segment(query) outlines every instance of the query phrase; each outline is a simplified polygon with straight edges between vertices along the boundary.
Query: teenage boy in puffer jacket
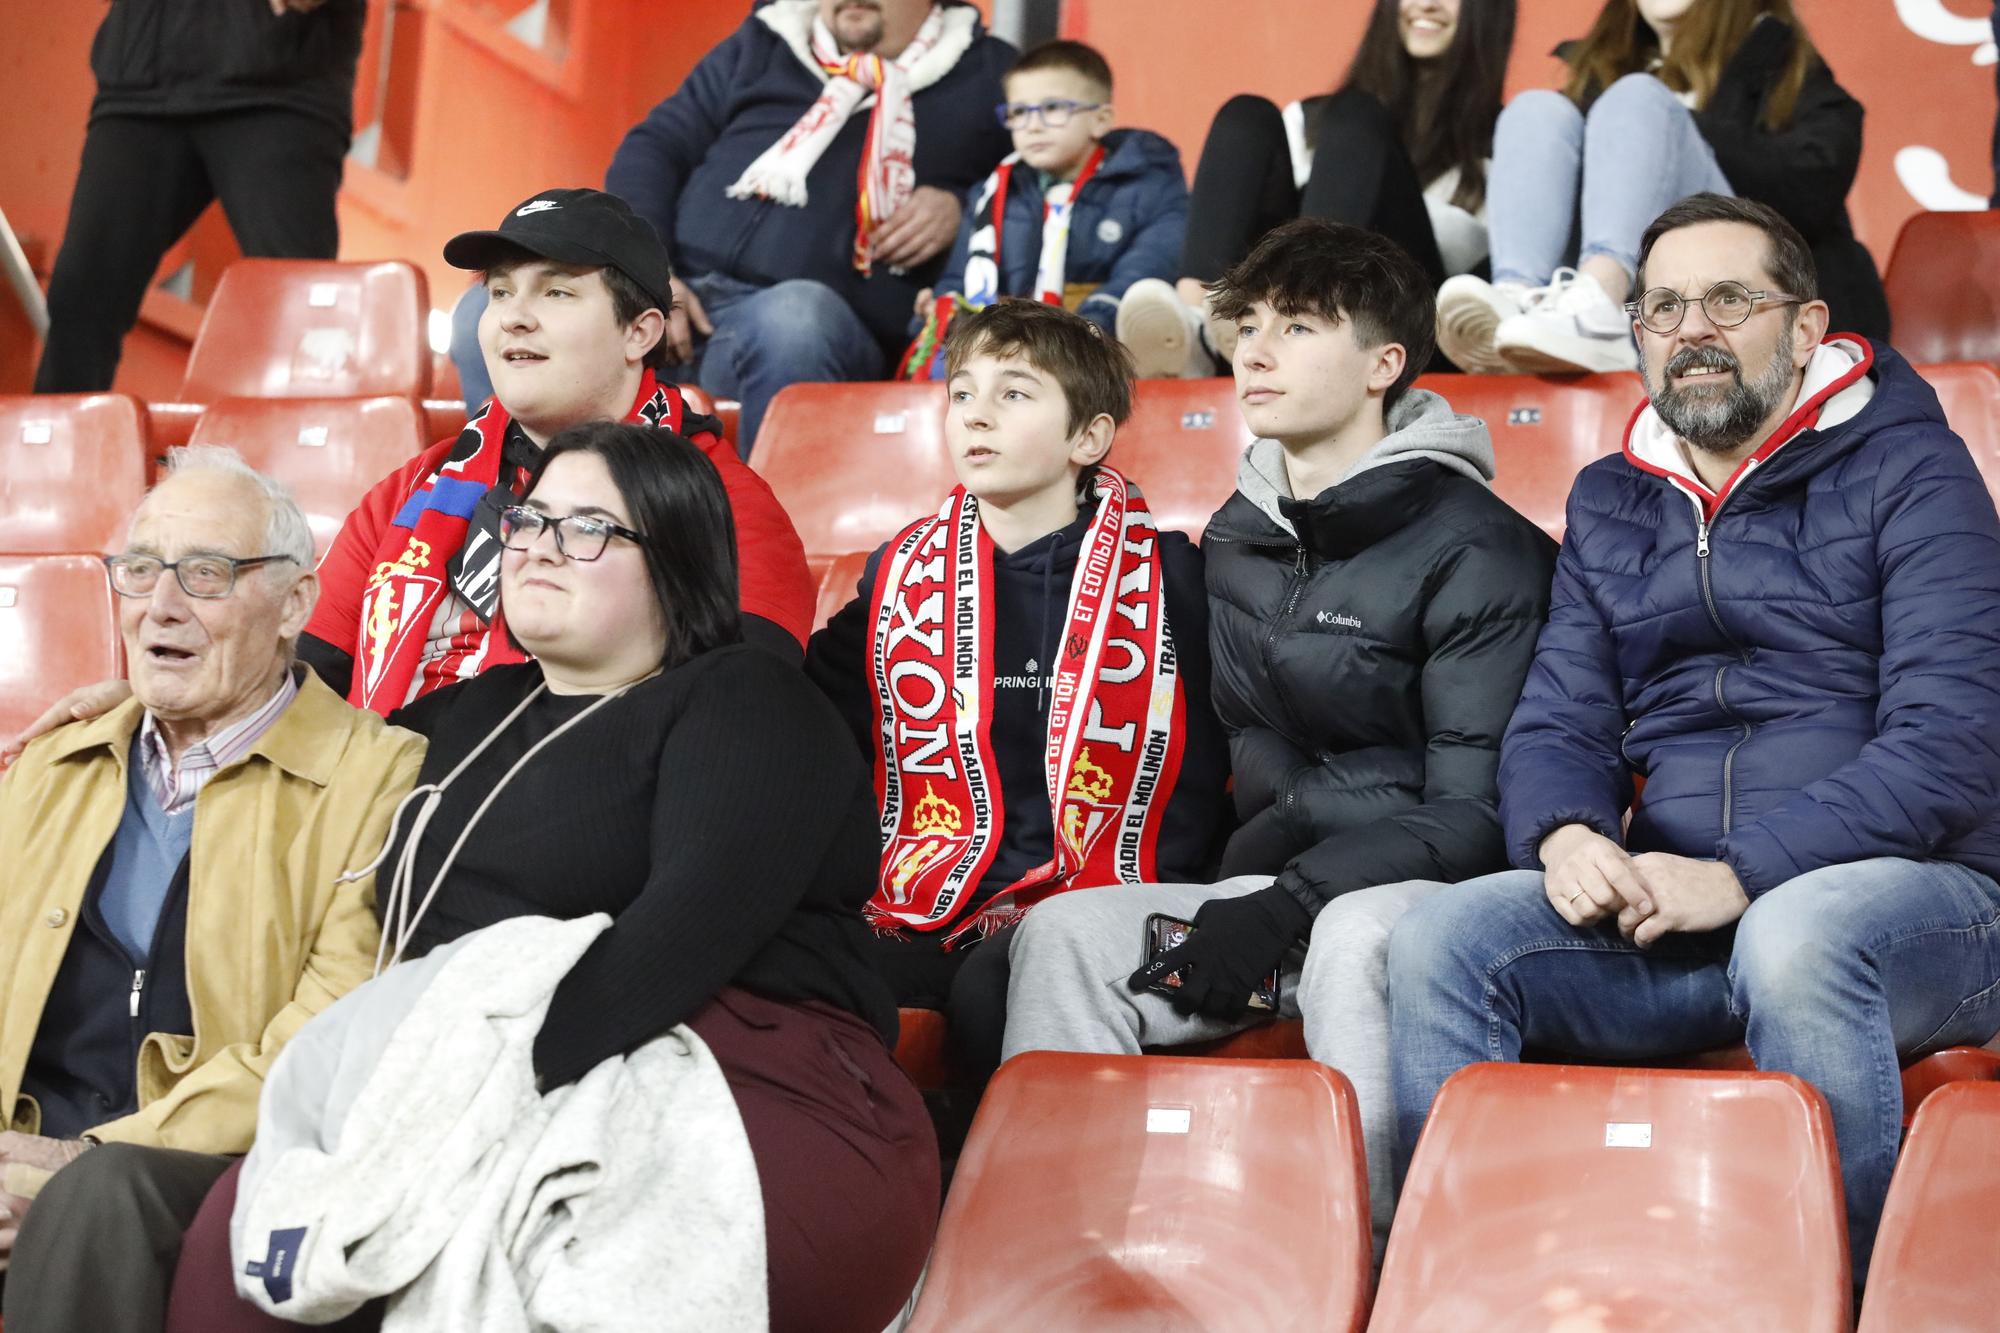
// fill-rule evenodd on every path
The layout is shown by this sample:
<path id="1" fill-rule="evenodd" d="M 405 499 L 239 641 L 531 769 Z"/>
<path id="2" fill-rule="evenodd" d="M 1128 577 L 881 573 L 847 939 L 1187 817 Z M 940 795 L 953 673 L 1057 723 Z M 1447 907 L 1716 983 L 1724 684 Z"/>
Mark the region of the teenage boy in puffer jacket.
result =
<path id="1" fill-rule="evenodd" d="M 1501 739 L 1546 617 L 1555 543 L 1490 492 L 1494 456 L 1485 425 L 1409 384 L 1432 352 L 1432 298 L 1421 268 L 1389 240 L 1350 226 L 1303 218 L 1274 230 L 1215 285 L 1215 310 L 1239 329 L 1233 368 L 1246 422 L 1258 435 L 1239 468 L 1238 489 L 1204 531 L 1216 711 L 1230 735 L 1238 829 L 1224 852 L 1221 883 L 1101 888 L 1050 901 L 1024 922 L 1014 941 L 1005 1055 L 1036 1048 L 1124 1053 L 1220 1037 L 1260 1019 L 1247 1005 L 1269 973 L 1280 972 L 1280 1011 L 1304 1019 L 1308 1051 L 1354 1083 L 1366 1138 L 1378 1259 L 1389 1224 L 1388 1004 L 1382 977 L 1390 926 L 1420 891 L 1408 882 L 1461 878 L 1505 865 L 1495 781 Z M 1157 911 L 1193 920 L 1188 941 L 1150 961 L 1140 950 L 1144 918 Z M 1151 988 L 1177 974 L 1170 997 Z"/>

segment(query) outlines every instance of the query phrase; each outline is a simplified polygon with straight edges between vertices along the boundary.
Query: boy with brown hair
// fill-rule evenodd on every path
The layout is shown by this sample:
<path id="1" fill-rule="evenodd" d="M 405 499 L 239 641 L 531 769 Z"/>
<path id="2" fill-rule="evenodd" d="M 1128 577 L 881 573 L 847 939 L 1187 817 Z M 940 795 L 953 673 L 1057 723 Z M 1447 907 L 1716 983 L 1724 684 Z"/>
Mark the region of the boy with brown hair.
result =
<path id="1" fill-rule="evenodd" d="M 955 324 L 948 337 L 946 443 L 960 483 L 934 515 L 914 522 L 870 558 L 855 597 L 808 645 L 807 670 L 845 715 L 876 770 L 883 844 L 878 890 L 867 911 L 878 932 L 877 961 L 902 1004 L 946 1011 L 959 1076 L 974 1083 L 997 1066 L 1007 985 L 1005 932 L 1040 901 L 1075 888 L 1204 874 L 1223 813 L 1226 749 L 1209 704 L 1207 613 L 1200 554 L 1184 534 L 1157 530 L 1136 487 L 1103 462 L 1132 403 L 1129 355 L 1082 318 L 1047 304 L 1006 299 Z"/>

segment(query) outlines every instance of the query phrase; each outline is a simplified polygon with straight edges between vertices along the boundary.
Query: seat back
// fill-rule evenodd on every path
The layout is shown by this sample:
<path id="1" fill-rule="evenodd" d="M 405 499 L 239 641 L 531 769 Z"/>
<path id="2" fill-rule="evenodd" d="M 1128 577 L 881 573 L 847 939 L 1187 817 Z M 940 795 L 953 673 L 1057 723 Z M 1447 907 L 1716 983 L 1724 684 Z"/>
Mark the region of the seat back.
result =
<path id="1" fill-rule="evenodd" d="M 957 1168 L 910 1333 L 1035 1329 L 1040 1333 L 1114 1333 L 1171 1328 L 1254 1329 L 1262 1333 L 1360 1330 L 1365 1315 L 1369 1254 L 1367 1192 L 1353 1090 L 1339 1073 L 1311 1061 L 1209 1061 L 1189 1058 L 1032 1052 L 1011 1059 L 988 1085 Z"/>
<path id="2" fill-rule="evenodd" d="M 809 566 L 818 588 L 814 630 L 821 628 L 856 596 L 860 580 L 866 571 L 866 562 L 872 551 L 846 553 L 818 560 L 809 560 Z"/>
<path id="3" fill-rule="evenodd" d="M 123 675 L 123 661 L 108 581 L 98 557 L 91 555 L 0 555 L 0 737 L 13 737 L 50 704 L 74 688 Z"/>
<path id="4" fill-rule="evenodd" d="M 1884 278 L 1897 349 L 1912 363 L 1971 361 L 2000 363 L 2000 211 L 1918 213 L 1908 219 L 1899 233 Z"/>
<path id="5" fill-rule="evenodd" d="M 2000 1083 L 1972 1082 L 1946 1085 L 1925 1099 L 1907 1138 L 1889 1190 L 1873 1253 L 1859 1333 L 1905 1333 L 1909 1330 L 1955 1333 L 1993 1328 L 2000 1303 L 2000 1266 L 1994 1263 L 1993 1219 L 2000 1210 Z"/>
<path id="6" fill-rule="evenodd" d="M 934 383 L 812 384 L 791 385 L 772 399 L 749 462 L 764 477 L 791 518 L 817 574 L 832 556 L 874 549 L 917 518 L 933 511 L 957 483 L 943 445 L 944 387 Z"/>
<path id="7" fill-rule="evenodd" d="M 1948 424 L 1965 441 L 1990 491 L 2000 497 L 2000 376 L 1991 365 L 1974 363 L 1919 365 L 1916 370 L 1935 389 Z"/>
<path id="8" fill-rule="evenodd" d="M 1458 413 L 1482 418 L 1492 438 L 1496 459 L 1495 494 L 1558 539 L 1564 530 L 1566 500 L 1577 473 L 1590 462 L 1621 449 L 1625 426 L 1645 392 L 1636 374 L 1608 373 L 1566 379 L 1517 375 L 1425 375 L 1415 385 L 1441 394 Z"/>
<path id="9" fill-rule="evenodd" d="M 230 396 L 274 398 L 394 395 L 420 400 L 429 394 L 432 356 L 427 339 L 428 294 L 424 273 L 406 261 L 360 262 L 246 259 L 229 266 L 215 289 L 190 352 L 180 397 L 188 403 L 209 403 Z"/>
<path id="10" fill-rule="evenodd" d="M 147 486 L 147 414 L 142 404 L 121 394 L 0 397 L 0 551 L 16 554 L 111 552 L 121 548 L 127 524 Z"/>
<path id="11" fill-rule="evenodd" d="M 1210 518 L 1232 494 L 1241 457 L 1254 438 L 1241 418 L 1232 378 L 1145 381 L 1137 384 L 1132 417 L 1118 430 L 1108 462 L 1140 487 L 1157 526 L 1163 530 L 1181 530 L 1198 539 Z"/>
<path id="12" fill-rule="evenodd" d="M 1477 1063 L 1453 1076 L 1439 1093 L 1411 1165 L 1392 1233 L 1371 1328 L 1385 1333 L 1544 1332 L 1572 1313 L 1581 1329 L 1785 1329 L 1801 1333 L 1843 1333 L 1850 1317 L 1849 1257 L 1830 1115 L 1819 1093 L 1787 1074 Z"/>
<path id="13" fill-rule="evenodd" d="M 425 416 L 409 398 L 384 397 L 345 399 L 223 399 L 214 404 L 196 425 L 191 443 L 225 445 L 237 450 L 253 467 L 288 485 L 307 517 L 318 553 L 326 552 L 349 513 L 376 482 L 411 459 L 424 445 Z"/>

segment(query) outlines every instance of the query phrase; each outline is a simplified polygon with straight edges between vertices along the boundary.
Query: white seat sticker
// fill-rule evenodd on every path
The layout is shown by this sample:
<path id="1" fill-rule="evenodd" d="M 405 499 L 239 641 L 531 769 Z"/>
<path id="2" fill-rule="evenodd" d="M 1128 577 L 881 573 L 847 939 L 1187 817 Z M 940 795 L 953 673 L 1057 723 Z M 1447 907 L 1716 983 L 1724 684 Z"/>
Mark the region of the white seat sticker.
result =
<path id="1" fill-rule="evenodd" d="M 906 413 L 896 412 L 894 413 L 877 413 L 874 418 L 874 434 L 897 434 L 906 432 L 907 418 Z"/>
<path id="2" fill-rule="evenodd" d="M 1605 1129 L 1605 1148 L 1650 1148 L 1652 1143 L 1652 1125 L 1648 1122 L 1607 1122 Z"/>
<path id="3" fill-rule="evenodd" d="M 1148 1107 L 1146 1129 L 1148 1134 L 1186 1134 L 1190 1132 L 1192 1112 L 1189 1107 Z"/>

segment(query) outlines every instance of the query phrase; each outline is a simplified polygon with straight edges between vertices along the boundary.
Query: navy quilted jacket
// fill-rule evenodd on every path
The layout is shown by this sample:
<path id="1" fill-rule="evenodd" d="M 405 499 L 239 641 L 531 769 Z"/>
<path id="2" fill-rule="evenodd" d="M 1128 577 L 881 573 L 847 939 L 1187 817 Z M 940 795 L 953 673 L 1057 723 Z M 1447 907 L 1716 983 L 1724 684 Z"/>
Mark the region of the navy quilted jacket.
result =
<path id="1" fill-rule="evenodd" d="M 1817 353 L 1798 414 L 1725 493 L 1706 524 L 1682 464 L 1678 481 L 1642 444 L 1665 436 L 1649 408 L 1636 416 L 1624 452 L 1587 466 L 1572 488 L 1548 624 L 1504 742 L 1499 785 L 1510 854 L 1517 865 L 1539 869 L 1538 844 L 1553 828 L 1575 821 L 1616 839 L 1635 773 L 1646 779 L 1626 845 L 1729 862 L 1752 897 L 1813 869 L 1875 857 L 1945 858 L 2000 877 L 2000 518 L 1965 446 L 1947 427 L 1933 389 L 1892 349 L 1839 338 Z"/>

